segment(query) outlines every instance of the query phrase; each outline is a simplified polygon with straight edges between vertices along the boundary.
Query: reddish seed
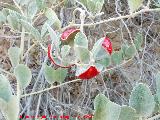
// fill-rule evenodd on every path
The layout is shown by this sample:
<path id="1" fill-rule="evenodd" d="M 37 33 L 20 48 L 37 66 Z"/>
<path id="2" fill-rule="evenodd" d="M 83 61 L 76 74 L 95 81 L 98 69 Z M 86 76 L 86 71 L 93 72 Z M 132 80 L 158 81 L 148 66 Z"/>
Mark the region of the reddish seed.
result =
<path id="1" fill-rule="evenodd" d="M 108 52 L 109 52 L 110 56 L 112 52 L 112 44 L 109 38 L 107 37 L 106 36 L 102 44 L 103 48 Z"/>
<path id="2" fill-rule="evenodd" d="M 98 75 L 99 73 L 99 72 L 96 67 L 92 66 L 90 66 L 89 69 L 88 69 L 83 73 L 78 76 L 78 78 L 83 79 L 90 79 Z"/>
<path id="3" fill-rule="evenodd" d="M 74 33 L 76 33 L 80 31 L 80 30 L 75 28 L 71 28 L 66 30 L 62 33 L 61 38 L 62 39 L 60 40 L 65 41 Z"/>

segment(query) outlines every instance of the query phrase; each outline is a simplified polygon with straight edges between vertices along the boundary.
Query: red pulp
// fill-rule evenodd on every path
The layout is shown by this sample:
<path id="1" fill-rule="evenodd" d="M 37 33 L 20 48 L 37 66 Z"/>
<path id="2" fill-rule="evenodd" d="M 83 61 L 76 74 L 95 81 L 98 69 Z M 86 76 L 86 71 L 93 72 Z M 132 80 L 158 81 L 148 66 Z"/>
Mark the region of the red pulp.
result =
<path id="1" fill-rule="evenodd" d="M 111 55 L 112 51 L 112 44 L 109 38 L 107 37 L 106 36 L 102 44 L 103 48 Z"/>
<path id="2" fill-rule="evenodd" d="M 88 69 L 83 73 L 78 76 L 78 78 L 83 79 L 90 79 L 98 75 L 99 73 L 99 72 L 96 67 L 92 66 L 90 66 L 89 69 Z"/>
<path id="3" fill-rule="evenodd" d="M 62 33 L 61 38 L 61 40 L 64 41 L 68 39 L 71 34 L 77 32 L 81 30 L 75 28 L 71 28 L 66 30 Z"/>

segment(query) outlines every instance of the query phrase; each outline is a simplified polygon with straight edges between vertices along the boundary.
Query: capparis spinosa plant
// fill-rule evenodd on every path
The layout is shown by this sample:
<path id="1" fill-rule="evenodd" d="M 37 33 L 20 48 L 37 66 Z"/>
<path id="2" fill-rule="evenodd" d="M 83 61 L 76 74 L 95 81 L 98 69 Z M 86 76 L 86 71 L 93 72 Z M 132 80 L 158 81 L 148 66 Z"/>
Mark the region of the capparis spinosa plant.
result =
<path id="1" fill-rule="evenodd" d="M 19 115 L 23 115 L 35 113 L 35 116 L 39 114 L 42 100 L 44 100 L 43 95 L 46 94 L 46 104 L 44 114 L 50 115 L 54 110 L 59 115 L 68 114 L 63 112 L 63 110 L 58 109 L 59 105 L 70 107 L 71 101 L 66 105 L 65 105 L 54 98 L 55 91 L 51 94 L 50 90 L 55 90 L 71 83 L 82 82 L 92 82 L 106 77 L 105 73 L 110 73 L 115 69 L 119 68 L 140 57 L 144 58 L 144 52 L 147 45 L 147 36 L 141 30 L 136 33 L 131 33 L 131 28 L 127 26 L 126 21 L 134 20 L 138 16 L 144 14 L 145 18 L 150 12 L 156 13 L 160 11 L 159 4 L 160 6 L 160 0 L 154 1 L 149 0 L 145 1 L 141 0 L 127 0 L 121 1 L 115 0 L 115 11 L 116 15 L 105 19 L 100 19 L 106 14 L 102 12 L 106 4 L 110 4 L 110 0 L 83 0 L 21 0 L 14 0 L 10 3 L 5 1 L 1 2 L 0 15 L 0 25 L 3 27 L 8 26 L 15 35 L 19 35 L 18 39 L 19 43 L 10 44 L 10 47 L 7 52 L 11 65 L 11 69 L 8 71 L 0 68 L 0 109 L 5 120 L 15 120 L 19 119 Z M 133 84 L 132 89 L 127 100 L 126 104 L 118 104 L 118 102 L 112 100 L 106 92 L 109 88 L 105 87 L 104 91 L 99 90 L 99 92 L 96 96 L 92 102 L 94 107 L 89 111 L 94 115 L 92 120 L 152 120 L 160 118 L 159 110 L 160 111 L 159 103 L 160 101 L 160 74 L 157 69 L 154 80 L 155 90 L 154 92 L 148 84 L 142 81 L 142 74 L 139 81 Z M 102 24 L 107 24 L 110 22 L 120 21 L 122 26 L 116 30 L 121 30 L 122 38 L 118 38 L 124 40 L 125 38 L 123 34 L 127 31 L 128 38 L 129 40 L 119 43 L 119 48 L 115 49 L 115 42 L 111 35 L 115 32 L 104 31 L 104 36 L 98 34 L 95 41 L 92 41 L 90 37 L 87 33 L 87 28 L 91 33 L 93 29 L 95 29 Z M 29 64 L 29 52 L 31 52 L 36 45 L 42 50 L 45 55 L 44 59 L 41 62 L 38 76 L 34 75 L 34 71 Z M 69 9 L 72 14 L 71 19 L 68 23 L 64 25 L 62 19 L 64 17 L 62 13 L 56 10 L 61 7 L 65 10 L 68 6 L 72 6 L 72 11 Z M 127 11 L 122 14 L 123 10 L 119 12 L 119 6 L 125 1 L 127 4 Z M 34 99 L 37 99 L 37 106 L 32 108 L 30 105 Z M 16 79 L 16 85 L 14 86 L 8 81 L 12 78 Z M 82 114 L 79 108 L 74 107 L 73 111 Z M 52 100 L 52 105 L 53 109 L 47 107 Z M 44 20 L 39 25 L 40 19 Z M 68 79 L 71 75 L 74 79 Z M 84 98 L 82 101 L 85 101 L 87 106 L 87 103 Z M 40 87 L 39 86 L 38 82 L 41 82 Z M 35 82 L 35 76 L 37 77 Z M 88 107 L 82 107 L 86 109 Z M 65 100 L 60 99 L 64 102 Z M 106 83 L 102 80 L 104 84 Z"/>

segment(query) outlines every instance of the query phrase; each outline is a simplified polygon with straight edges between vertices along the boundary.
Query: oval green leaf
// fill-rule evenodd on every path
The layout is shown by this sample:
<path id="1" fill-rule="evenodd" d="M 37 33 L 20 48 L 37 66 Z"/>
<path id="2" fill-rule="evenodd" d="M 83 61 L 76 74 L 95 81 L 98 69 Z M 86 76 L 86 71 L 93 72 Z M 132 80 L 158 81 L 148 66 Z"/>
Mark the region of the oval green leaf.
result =
<path id="1" fill-rule="evenodd" d="M 20 48 L 16 47 L 10 47 L 8 50 L 8 52 L 9 58 L 13 67 L 15 67 L 19 64 L 20 60 L 20 56 L 21 52 Z"/>
<path id="2" fill-rule="evenodd" d="M 28 22 L 24 20 L 21 19 L 20 22 L 27 32 L 31 33 L 32 36 L 37 40 L 41 40 L 41 36 L 38 30 L 34 27 Z"/>
<path id="3" fill-rule="evenodd" d="M 112 57 L 112 62 L 117 65 L 118 65 L 122 62 L 123 56 L 122 55 L 122 51 L 121 50 L 119 51 L 114 51 L 112 54 L 111 59 Z"/>
<path id="4" fill-rule="evenodd" d="M 126 49 L 125 54 L 125 58 L 128 59 L 132 58 L 136 53 L 136 49 L 135 49 L 134 45 L 131 45 Z"/>
<path id="5" fill-rule="evenodd" d="M 8 101 L 10 102 L 6 102 L 1 99 L 0 100 L 0 107 L 2 111 L 2 113 L 6 119 L 7 120 L 18 120 L 19 116 L 18 117 L 19 113 L 19 105 L 17 97 L 18 96 L 12 95 L 10 100 Z"/>
<path id="6" fill-rule="evenodd" d="M 81 63 L 89 63 L 90 61 L 90 51 L 87 49 L 83 47 L 78 46 L 78 47 L 73 48 L 75 49 L 75 54 L 77 59 L 80 60 Z"/>
<path id="7" fill-rule="evenodd" d="M 128 0 L 129 10 L 130 8 L 130 13 L 132 13 L 137 10 L 142 6 L 143 0 Z"/>
<path id="8" fill-rule="evenodd" d="M 147 117 L 151 115 L 153 111 L 155 106 L 154 97 L 151 92 L 148 86 L 142 83 L 138 83 L 140 84 L 136 85 L 132 91 L 129 102 L 129 105 L 135 109 L 138 115 L 143 117 Z"/>
<path id="9" fill-rule="evenodd" d="M 45 78 L 49 84 L 52 84 L 57 81 L 57 82 L 62 83 L 66 77 L 67 75 L 67 69 L 63 68 L 59 68 L 55 70 L 53 68 L 46 65 L 44 67 L 44 74 Z"/>
<path id="10" fill-rule="evenodd" d="M 12 91 L 11 90 L 11 86 L 8 80 L 4 75 L 0 74 L 0 98 L 7 102 L 11 99 Z"/>
<path id="11" fill-rule="evenodd" d="M 83 47 L 87 49 L 88 49 L 88 40 L 85 34 L 81 32 L 78 32 L 75 37 L 74 42 L 75 46 Z"/>
<path id="12" fill-rule="evenodd" d="M 136 113 L 136 110 L 131 107 L 127 106 L 122 106 L 121 109 L 120 115 L 118 120 L 138 120 L 138 117 Z"/>
<path id="13" fill-rule="evenodd" d="M 104 2 L 104 0 L 80 0 L 81 3 L 86 6 L 86 7 L 92 14 L 96 14 L 100 13 L 101 10 L 103 6 Z"/>
<path id="14" fill-rule="evenodd" d="M 121 108 L 120 106 L 110 101 L 105 95 L 101 94 L 97 95 L 94 101 L 94 105 L 95 111 L 94 115 L 93 120 L 118 120 L 120 114 Z"/>
<path id="15" fill-rule="evenodd" d="M 16 77 L 17 81 L 20 85 L 21 88 L 24 89 L 28 86 L 31 81 L 32 75 L 31 71 L 26 65 L 20 64 L 18 65 L 17 65 L 14 71 L 14 73 Z"/>

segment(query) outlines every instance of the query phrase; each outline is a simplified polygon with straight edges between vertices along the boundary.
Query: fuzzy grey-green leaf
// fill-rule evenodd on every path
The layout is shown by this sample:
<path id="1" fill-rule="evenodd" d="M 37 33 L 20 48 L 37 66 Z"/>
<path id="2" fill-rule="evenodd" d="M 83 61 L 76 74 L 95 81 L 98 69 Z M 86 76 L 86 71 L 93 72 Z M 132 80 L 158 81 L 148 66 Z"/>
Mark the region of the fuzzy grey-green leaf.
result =
<path id="1" fill-rule="evenodd" d="M 131 107 L 127 106 L 122 106 L 121 109 L 120 115 L 118 120 L 138 120 L 138 117 L 136 113 L 136 110 Z"/>
<path id="2" fill-rule="evenodd" d="M 27 16 L 31 19 L 33 19 L 35 16 L 38 10 L 38 8 L 35 0 L 33 0 L 29 2 L 27 9 Z"/>
<path id="3" fill-rule="evenodd" d="M 46 65 L 44 67 L 44 74 L 45 78 L 47 81 L 47 82 L 51 84 L 55 82 L 54 78 L 53 69 L 53 68 Z"/>
<path id="4" fill-rule="evenodd" d="M 85 34 L 81 32 L 78 32 L 75 37 L 74 42 L 75 45 L 78 46 L 83 47 L 87 49 L 88 49 L 88 40 Z"/>
<path id="5" fill-rule="evenodd" d="M 8 52 L 9 58 L 13 67 L 15 67 L 19 64 L 20 60 L 20 55 L 21 51 L 20 48 L 16 47 L 10 47 L 8 50 Z"/>
<path id="6" fill-rule="evenodd" d="M 60 43 L 60 41 L 58 37 L 56 32 L 51 28 L 49 24 L 46 24 L 48 32 L 49 32 L 49 35 L 51 39 L 57 50 L 58 52 L 59 48 L 58 50 Z"/>
<path id="7" fill-rule="evenodd" d="M 46 5 L 45 0 L 36 0 L 36 3 L 38 7 L 40 10 L 45 8 Z"/>
<path id="8" fill-rule="evenodd" d="M 41 40 L 41 36 L 38 30 L 34 27 L 28 22 L 24 20 L 21 19 L 20 22 L 27 32 L 31 33 L 32 36 L 37 40 Z"/>
<path id="9" fill-rule="evenodd" d="M 122 61 L 123 56 L 122 55 L 122 51 L 121 50 L 119 51 L 115 51 L 113 52 L 111 57 L 114 64 L 119 65 Z"/>
<path id="10" fill-rule="evenodd" d="M 128 0 L 129 10 L 130 8 L 130 13 L 132 13 L 139 9 L 142 5 L 143 1 L 144 0 Z"/>
<path id="11" fill-rule="evenodd" d="M 61 81 L 62 83 L 67 75 L 67 69 L 63 68 L 59 68 L 55 70 L 53 68 L 46 65 L 44 67 L 44 75 L 48 83 L 52 84 L 52 83 L 56 82 L 56 81 L 61 83 Z"/>
<path id="12" fill-rule="evenodd" d="M 105 56 L 107 57 L 102 58 L 104 59 L 96 60 L 96 63 L 101 64 L 104 68 L 108 67 L 111 63 L 111 57 L 109 56 Z"/>
<path id="13" fill-rule="evenodd" d="M 112 102 L 106 97 L 102 94 L 98 94 L 100 95 L 97 95 L 94 101 L 95 112 L 94 115 L 93 120 L 118 120 L 120 114 L 121 108 L 119 105 Z"/>
<path id="14" fill-rule="evenodd" d="M 93 56 L 95 60 L 99 60 L 104 59 L 109 56 L 109 55 L 102 46 L 102 41 L 103 43 L 104 38 L 102 38 L 98 40 L 94 45 L 91 52 L 93 53 Z"/>
<path id="15" fill-rule="evenodd" d="M 140 83 L 134 87 L 131 94 L 129 102 L 129 105 L 135 109 L 138 115 L 139 115 L 143 117 L 147 117 L 151 115 L 153 111 L 155 106 L 154 97 L 151 92 L 149 88 L 146 84 Z"/>
<path id="16" fill-rule="evenodd" d="M 7 18 L 8 23 L 12 28 L 16 30 L 19 29 L 19 26 L 17 18 L 11 15 L 8 15 Z"/>
<path id="17" fill-rule="evenodd" d="M 14 71 L 15 77 L 16 75 L 17 82 L 19 82 L 21 88 L 23 89 L 27 87 L 31 81 L 32 75 L 31 71 L 26 65 L 20 64 L 18 65 L 17 65 Z"/>
<path id="18" fill-rule="evenodd" d="M 126 49 L 125 54 L 125 58 L 128 59 L 132 58 L 136 53 L 136 49 L 135 49 L 134 45 L 131 45 Z"/>
<path id="19" fill-rule="evenodd" d="M 156 92 L 157 98 L 160 104 L 160 72 L 159 72 L 155 75 L 156 85 Z"/>
<path id="20" fill-rule="evenodd" d="M 106 119 L 107 117 L 107 111 L 108 107 L 107 109 L 107 104 L 109 101 L 109 100 L 105 95 L 101 94 L 99 94 L 99 96 L 98 94 L 94 100 L 94 105 L 95 111 L 94 115 L 93 120 L 108 120 Z"/>
<path id="21" fill-rule="evenodd" d="M 62 58 L 66 57 L 69 53 L 70 52 L 70 48 L 72 48 L 68 45 L 64 45 L 61 50 L 61 52 Z"/>
<path id="22" fill-rule="evenodd" d="M 6 16 L 2 13 L 4 12 L 0 11 L 0 23 L 3 22 L 7 21 L 6 20 Z"/>
<path id="23" fill-rule="evenodd" d="M 56 11 L 54 11 L 50 8 L 46 8 L 45 15 L 48 19 L 49 20 L 53 22 L 55 28 L 60 29 L 61 27 L 61 22 L 58 18 L 58 17 L 55 12 Z"/>
<path id="24" fill-rule="evenodd" d="M 80 0 L 81 3 L 85 6 L 86 6 L 86 7 L 92 14 L 96 14 L 100 13 L 101 10 L 103 6 L 104 2 L 104 0 Z"/>
<path id="25" fill-rule="evenodd" d="M 0 74 L 0 99 L 1 97 L 4 101 L 8 102 L 10 99 L 12 94 L 11 89 L 11 88 L 10 84 L 8 80 L 4 75 Z"/>
<path id="26" fill-rule="evenodd" d="M 89 63 L 90 59 L 90 51 L 87 49 L 83 47 L 79 46 L 75 46 L 74 50 L 75 48 L 75 54 L 78 60 L 80 60 L 80 62 L 85 63 Z"/>
<path id="27" fill-rule="evenodd" d="M 160 111 L 160 103 L 158 99 L 159 94 L 156 93 L 154 96 L 155 106 L 153 113 L 159 113 Z"/>
<path id="28" fill-rule="evenodd" d="M 8 101 L 10 102 L 6 102 L 1 99 L 0 100 L 0 108 L 2 111 L 2 113 L 6 119 L 7 120 L 18 120 L 19 109 L 19 105 L 17 97 L 18 96 L 12 95 L 10 100 Z"/>
<path id="29" fill-rule="evenodd" d="M 55 79 L 56 81 L 62 83 L 66 77 L 67 75 L 67 69 L 63 68 L 60 68 L 56 69 L 54 73 Z"/>

